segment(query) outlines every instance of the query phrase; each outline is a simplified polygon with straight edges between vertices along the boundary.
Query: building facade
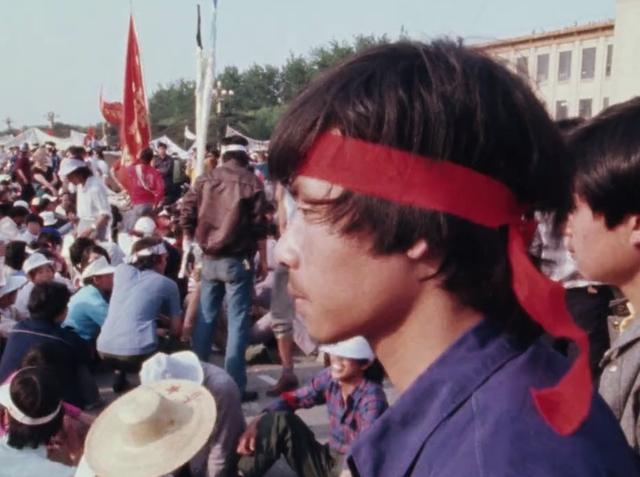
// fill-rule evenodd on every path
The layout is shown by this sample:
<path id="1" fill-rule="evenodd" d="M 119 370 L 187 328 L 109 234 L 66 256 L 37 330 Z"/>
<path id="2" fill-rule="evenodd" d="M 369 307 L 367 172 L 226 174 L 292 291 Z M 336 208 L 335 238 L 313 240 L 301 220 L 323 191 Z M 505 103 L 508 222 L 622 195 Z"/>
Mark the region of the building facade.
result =
<path id="1" fill-rule="evenodd" d="M 478 45 L 516 72 L 527 78 L 553 118 L 562 119 L 578 116 L 589 118 L 612 104 L 624 101 L 640 94 L 640 0 L 616 0 L 616 19 L 525 36 Z"/>

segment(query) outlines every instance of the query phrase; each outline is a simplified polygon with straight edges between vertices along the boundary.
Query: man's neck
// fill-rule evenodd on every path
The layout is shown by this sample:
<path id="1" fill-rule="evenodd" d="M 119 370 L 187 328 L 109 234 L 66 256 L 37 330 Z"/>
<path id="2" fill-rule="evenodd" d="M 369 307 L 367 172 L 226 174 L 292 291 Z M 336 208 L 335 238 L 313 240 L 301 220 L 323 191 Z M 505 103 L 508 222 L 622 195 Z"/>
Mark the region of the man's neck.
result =
<path id="1" fill-rule="evenodd" d="M 344 401 L 346 401 L 348 397 L 352 394 L 359 384 L 363 381 L 364 377 L 360 376 L 359 378 L 346 381 L 339 381 L 342 396 Z"/>
<path id="2" fill-rule="evenodd" d="M 620 285 L 620 289 L 625 297 L 627 298 L 632 305 L 636 314 L 640 312 L 640 273 L 623 285 Z"/>
<path id="3" fill-rule="evenodd" d="M 371 340 L 376 355 L 384 367 L 392 383 L 400 392 L 404 392 L 419 376 L 427 368 L 461 336 L 483 319 L 483 315 L 477 311 L 460 305 L 451 294 L 430 284 L 425 286 L 423 293 L 417 299 L 403 321 L 398 325 L 390 329 L 386 334 Z"/>

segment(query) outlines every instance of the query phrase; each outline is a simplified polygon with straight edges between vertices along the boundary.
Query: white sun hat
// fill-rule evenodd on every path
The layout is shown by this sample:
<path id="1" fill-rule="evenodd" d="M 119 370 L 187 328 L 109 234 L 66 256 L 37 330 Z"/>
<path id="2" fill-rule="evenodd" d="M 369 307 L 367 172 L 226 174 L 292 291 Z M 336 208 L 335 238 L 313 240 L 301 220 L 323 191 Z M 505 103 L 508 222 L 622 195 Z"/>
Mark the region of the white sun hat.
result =
<path id="1" fill-rule="evenodd" d="M 319 348 L 321 351 L 332 355 L 350 359 L 365 360 L 371 362 L 375 360 L 375 356 L 369 344 L 365 338 L 361 336 L 357 336 L 350 339 L 333 344 L 324 345 Z"/>
<path id="2" fill-rule="evenodd" d="M 82 160 L 70 158 L 62 161 L 59 172 L 60 176 L 65 177 L 77 170 L 81 168 L 87 168 L 88 164 Z"/>
<path id="3" fill-rule="evenodd" d="M 148 384 L 165 379 L 182 379 L 201 384 L 204 379 L 204 374 L 202 366 L 196 354 L 190 351 L 183 351 L 170 354 L 159 352 L 144 362 L 139 374 L 142 385 Z"/>
<path id="4" fill-rule="evenodd" d="M 153 235 L 156 229 L 156 225 L 154 220 L 150 217 L 140 217 L 136 222 L 133 229 L 134 231 L 140 234 L 144 237 L 148 237 Z"/>
<path id="5" fill-rule="evenodd" d="M 83 271 L 81 276 L 82 280 L 95 276 L 106 275 L 114 273 L 114 267 L 112 267 L 104 256 L 99 257 L 87 265 Z"/>
<path id="6" fill-rule="evenodd" d="M 45 211 L 39 214 L 43 221 L 45 227 L 49 227 L 53 226 L 57 223 L 57 219 L 54 212 L 50 211 Z"/>
<path id="7" fill-rule="evenodd" d="M 22 207 L 28 210 L 30 209 L 29 205 L 26 201 L 22 200 L 18 200 L 12 203 L 13 207 Z"/>
<path id="8" fill-rule="evenodd" d="M 184 380 L 164 380 L 146 385 L 142 385 L 117 399 L 99 415 L 91 427 L 85 442 L 85 455 L 88 465 L 95 474 L 104 477 L 150 477 L 168 474 L 189 461 L 207 442 L 214 427 L 217 413 L 215 400 L 208 390 L 199 384 Z"/>
<path id="9" fill-rule="evenodd" d="M 37 268 L 42 266 L 47 265 L 53 266 L 53 262 L 46 258 L 43 254 L 39 253 L 34 253 L 28 257 L 25 261 L 23 265 L 23 269 L 24 273 L 28 274 L 33 270 Z"/>
<path id="10" fill-rule="evenodd" d="M 0 287 L 0 298 L 5 296 L 13 292 L 18 290 L 24 286 L 28 281 L 26 277 L 19 275 L 13 275 L 8 277 L 4 286 Z"/>

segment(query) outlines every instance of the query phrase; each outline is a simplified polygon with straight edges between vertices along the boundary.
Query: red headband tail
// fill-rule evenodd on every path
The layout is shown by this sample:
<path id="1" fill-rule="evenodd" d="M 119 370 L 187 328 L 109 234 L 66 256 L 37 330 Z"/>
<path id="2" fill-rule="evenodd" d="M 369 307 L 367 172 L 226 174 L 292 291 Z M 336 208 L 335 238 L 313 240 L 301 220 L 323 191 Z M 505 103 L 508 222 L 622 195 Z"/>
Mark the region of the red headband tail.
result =
<path id="1" fill-rule="evenodd" d="M 592 398 L 592 383 L 588 360 L 588 340 L 586 334 L 574 322 L 566 310 L 563 287 L 543 276 L 532 264 L 527 253 L 523 216 L 524 210 L 508 187 L 496 180 L 471 169 L 453 163 L 425 157 L 389 147 L 329 133 L 319 137 L 297 173 L 339 185 L 355 192 L 411 206 L 448 213 L 487 227 L 509 226 L 508 254 L 512 270 L 512 286 L 517 299 L 526 312 L 551 335 L 571 339 L 578 345 L 580 352 L 570 369 L 554 387 L 531 391 L 536 407 L 547 423 L 561 435 L 572 434 L 588 416 Z"/>

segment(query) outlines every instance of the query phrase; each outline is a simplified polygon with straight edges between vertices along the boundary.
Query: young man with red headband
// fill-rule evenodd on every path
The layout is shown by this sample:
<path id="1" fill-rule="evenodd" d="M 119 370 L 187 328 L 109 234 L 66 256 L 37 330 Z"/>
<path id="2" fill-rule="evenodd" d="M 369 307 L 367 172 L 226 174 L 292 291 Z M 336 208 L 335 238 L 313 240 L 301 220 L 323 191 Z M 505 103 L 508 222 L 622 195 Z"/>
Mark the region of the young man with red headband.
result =
<path id="1" fill-rule="evenodd" d="M 401 396 L 395 404 L 353 444 L 348 464 L 354 476 L 569 476 L 638 476 L 634 458 L 606 404 L 594 393 L 588 366 L 588 342 L 584 333 L 572 322 L 564 306 L 563 289 L 542 276 L 529 261 L 526 249 L 534 224 L 525 219 L 535 211 L 563 211 L 570 203 L 570 163 L 564 143 L 539 101 L 523 81 L 483 54 L 442 40 L 428 45 L 403 42 L 369 49 L 321 76 L 294 101 L 278 126 L 270 146 L 270 173 L 290 187 L 297 199 L 298 210 L 280 242 L 279 256 L 290 272 L 290 290 L 312 336 L 321 342 L 334 342 L 359 334 L 366 336 Z M 538 339 L 543 329 L 551 335 L 568 337 L 577 343 L 581 352 L 572 364 Z"/>

